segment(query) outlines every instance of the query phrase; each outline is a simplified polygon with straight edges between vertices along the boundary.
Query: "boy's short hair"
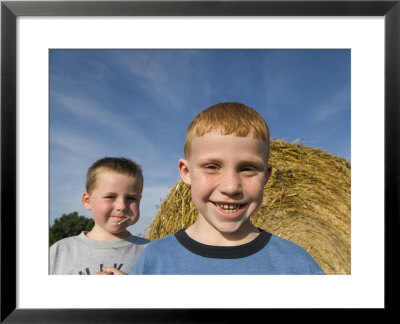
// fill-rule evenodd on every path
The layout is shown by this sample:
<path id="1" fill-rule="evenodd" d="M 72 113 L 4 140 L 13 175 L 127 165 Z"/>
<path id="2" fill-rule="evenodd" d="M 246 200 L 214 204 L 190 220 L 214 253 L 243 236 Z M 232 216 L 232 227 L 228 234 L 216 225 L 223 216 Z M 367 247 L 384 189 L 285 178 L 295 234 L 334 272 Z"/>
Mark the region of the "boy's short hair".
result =
<path id="1" fill-rule="evenodd" d="M 190 155 L 190 145 L 194 137 L 200 137 L 212 131 L 219 131 L 223 135 L 227 135 L 232 134 L 239 137 L 245 137 L 251 133 L 254 138 L 264 141 L 267 145 L 267 161 L 269 154 L 269 128 L 262 116 L 255 110 L 241 103 L 233 102 L 226 102 L 224 103 L 219 103 L 204 110 L 198 114 L 188 127 L 185 141 L 184 150 L 185 158 L 188 159 Z"/>
<path id="2" fill-rule="evenodd" d="M 136 163 L 131 160 L 126 158 L 104 157 L 93 164 L 88 170 L 86 180 L 86 192 L 91 193 L 94 189 L 97 177 L 98 174 L 103 171 L 112 171 L 117 173 L 124 174 L 140 179 L 140 190 L 142 193 L 143 187 L 143 181 L 144 183 L 141 167 Z"/>

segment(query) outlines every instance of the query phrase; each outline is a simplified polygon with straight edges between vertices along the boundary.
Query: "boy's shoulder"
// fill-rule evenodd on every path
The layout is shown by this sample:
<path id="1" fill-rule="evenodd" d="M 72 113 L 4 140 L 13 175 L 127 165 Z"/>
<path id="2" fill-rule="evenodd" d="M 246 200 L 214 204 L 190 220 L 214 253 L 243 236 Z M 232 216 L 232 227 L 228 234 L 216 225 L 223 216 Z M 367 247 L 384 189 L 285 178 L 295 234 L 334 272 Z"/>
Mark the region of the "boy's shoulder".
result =
<path id="1" fill-rule="evenodd" d="M 175 244 L 179 242 L 176 239 L 176 233 L 174 233 L 154 240 L 149 242 L 146 248 L 146 250 L 150 250 L 161 251 L 158 249 L 171 248 L 175 248 Z"/>
<path id="2" fill-rule="evenodd" d="M 125 239 L 128 241 L 135 244 L 140 245 L 146 245 L 150 243 L 151 242 L 150 240 L 143 237 L 137 236 L 131 234 Z"/>
<path id="3" fill-rule="evenodd" d="M 154 240 L 147 244 L 144 249 L 142 253 L 146 258 L 155 259 L 162 258 L 160 259 L 169 258 L 181 257 L 182 253 L 185 253 L 185 249 L 179 242 L 176 237 L 176 233 L 174 233 Z"/>
<path id="4" fill-rule="evenodd" d="M 117 241 L 103 241 L 95 240 L 88 238 L 85 231 L 83 231 L 78 235 L 64 238 L 54 243 L 50 248 L 52 250 L 63 248 L 70 248 L 75 247 L 79 245 L 90 247 L 105 248 L 116 248 L 133 245 L 142 245 L 144 246 L 150 243 L 150 240 L 145 238 L 133 235 L 129 232 L 129 236 L 125 239 Z"/>
<path id="5" fill-rule="evenodd" d="M 269 247 L 279 253 L 287 254 L 308 256 L 309 254 L 305 249 L 296 243 L 290 240 L 286 239 L 272 233 L 271 238 L 269 243 Z"/>
<path id="6" fill-rule="evenodd" d="M 65 246 L 67 246 L 79 244 L 80 241 L 82 241 L 82 237 L 85 236 L 84 232 L 81 232 L 81 233 L 77 235 L 64 238 L 61 239 L 53 243 L 50 247 L 50 249 L 53 249 Z"/>
<path id="7" fill-rule="evenodd" d="M 272 235 L 271 239 L 269 243 L 269 253 L 271 257 L 275 260 L 275 264 L 279 267 L 284 267 L 290 269 L 292 269 L 291 272 L 301 274 L 323 274 L 324 272 L 308 251 L 299 245 L 292 241 L 280 237 L 276 235 Z"/>

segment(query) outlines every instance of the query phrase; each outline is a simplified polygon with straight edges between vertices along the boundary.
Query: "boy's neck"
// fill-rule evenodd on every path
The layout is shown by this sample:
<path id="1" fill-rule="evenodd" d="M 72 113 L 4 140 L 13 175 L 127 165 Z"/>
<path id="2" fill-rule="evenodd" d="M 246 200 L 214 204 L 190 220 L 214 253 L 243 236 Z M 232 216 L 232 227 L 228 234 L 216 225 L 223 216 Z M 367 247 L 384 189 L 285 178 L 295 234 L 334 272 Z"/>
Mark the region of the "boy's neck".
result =
<path id="1" fill-rule="evenodd" d="M 197 242 L 208 245 L 217 246 L 235 246 L 244 244 L 248 243 L 252 241 L 259 235 L 260 231 L 250 221 L 248 224 L 244 224 L 236 231 L 232 233 L 224 233 L 219 231 L 210 224 L 201 222 L 198 218 L 194 224 L 188 228 L 186 230 L 187 235 Z"/>
<path id="2" fill-rule="evenodd" d="M 120 233 L 110 233 L 103 230 L 95 225 L 92 230 L 87 233 L 86 234 L 87 237 L 91 239 L 102 241 L 115 241 L 123 239 L 129 236 L 129 232 L 126 230 Z"/>

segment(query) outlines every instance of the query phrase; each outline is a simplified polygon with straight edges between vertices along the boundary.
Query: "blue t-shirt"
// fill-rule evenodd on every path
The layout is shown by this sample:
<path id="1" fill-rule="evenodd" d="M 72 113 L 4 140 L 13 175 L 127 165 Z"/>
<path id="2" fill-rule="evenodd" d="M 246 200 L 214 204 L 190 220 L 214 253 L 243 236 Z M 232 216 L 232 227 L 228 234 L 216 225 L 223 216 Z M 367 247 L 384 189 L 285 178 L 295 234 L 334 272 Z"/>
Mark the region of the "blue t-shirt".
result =
<path id="1" fill-rule="evenodd" d="M 151 242 L 140 255 L 131 269 L 130 274 L 175 274 L 179 275 L 188 274 L 219 274 L 224 275 L 249 274 L 325 274 L 309 253 L 299 246 L 292 242 L 271 234 L 261 229 L 259 234 L 252 242 L 236 246 L 212 246 L 199 243 L 188 236 L 183 229 L 174 234 Z"/>

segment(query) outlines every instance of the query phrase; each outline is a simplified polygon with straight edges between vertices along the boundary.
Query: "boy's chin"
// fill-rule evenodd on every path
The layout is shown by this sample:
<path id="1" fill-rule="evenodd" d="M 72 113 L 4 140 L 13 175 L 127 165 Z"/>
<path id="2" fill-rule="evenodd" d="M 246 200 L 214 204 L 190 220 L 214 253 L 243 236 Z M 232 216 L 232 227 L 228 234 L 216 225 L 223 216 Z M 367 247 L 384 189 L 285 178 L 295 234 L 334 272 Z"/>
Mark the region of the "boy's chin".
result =
<path id="1" fill-rule="evenodd" d="M 228 226 L 221 226 L 219 227 L 219 231 L 221 234 L 232 235 L 245 235 L 250 233 L 254 231 L 253 230 L 254 226 L 251 227 L 246 225 L 240 224 L 234 224 L 236 225 L 231 224 Z"/>
<path id="2" fill-rule="evenodd" d="M 214 228 L 218 231 L 221 235 L 234 238 L 236 237 L 240 239 L 256 231 L 258 231 L 256 227 L 249 221 L 246 220 L 245 222 L 226 222 L 221 224 L 215 224 Z"/>
<path id="3" fill-rule="evenodd" d="M 110 234 L 114 235 L 116 237 L 120 238 L 124 238 L 128 236 L 129 234 L 127 230 L 128 229 L 122 229 L 124 230 L 120 230 L 115 232 L 110 232 Z"/>

